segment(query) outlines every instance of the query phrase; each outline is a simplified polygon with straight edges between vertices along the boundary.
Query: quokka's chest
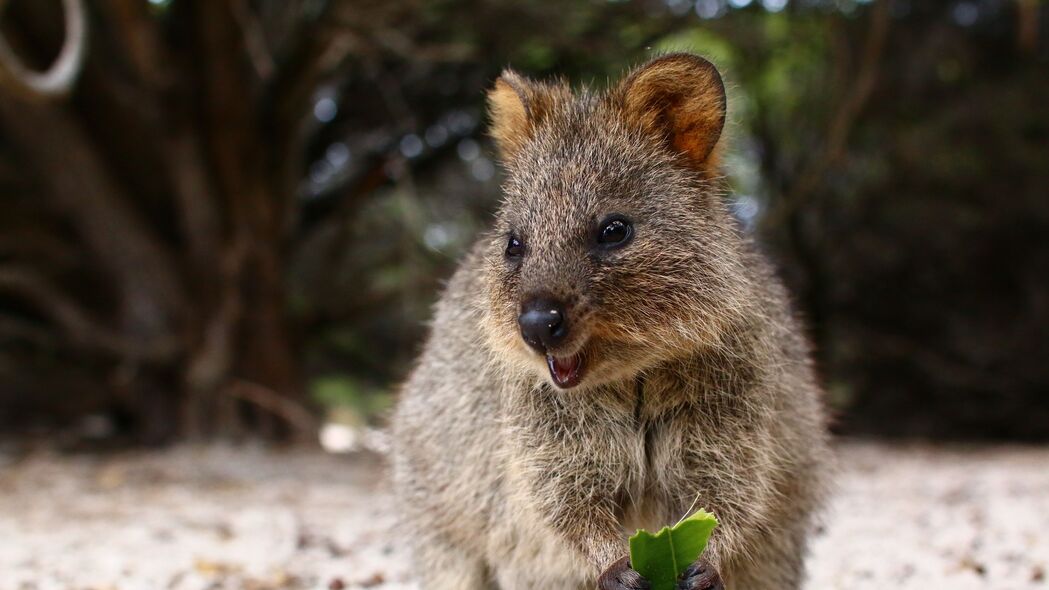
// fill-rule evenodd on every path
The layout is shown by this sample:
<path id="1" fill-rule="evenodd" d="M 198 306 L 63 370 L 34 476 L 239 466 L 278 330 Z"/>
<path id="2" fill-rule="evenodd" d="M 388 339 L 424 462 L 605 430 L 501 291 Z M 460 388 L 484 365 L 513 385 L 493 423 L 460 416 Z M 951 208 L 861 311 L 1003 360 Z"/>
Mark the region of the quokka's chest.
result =
<path id="1" fill-rule="evenodd" d="M 637 419 L 634 428 L 630 433 L 632 452 L 622 460 L 623 477 L 620 488 L 616 490 L 619 518 L 626 531 L 642 528 L 656 530 L 680 518 L 681 505 L 686 486 L 682 484 L 689 479 L 690 457 L 694 456 L 690 438 L 679 430 L 684 427 L 680 420 L 659 418 Z"/>

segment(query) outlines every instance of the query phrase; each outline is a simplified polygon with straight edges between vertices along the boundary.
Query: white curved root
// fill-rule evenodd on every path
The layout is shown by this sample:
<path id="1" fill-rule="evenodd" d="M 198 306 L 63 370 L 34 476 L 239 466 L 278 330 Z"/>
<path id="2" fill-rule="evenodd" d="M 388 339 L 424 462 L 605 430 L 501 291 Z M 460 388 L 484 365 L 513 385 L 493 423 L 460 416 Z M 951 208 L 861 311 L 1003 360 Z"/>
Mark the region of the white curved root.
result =
<path id="1" fill-rule="evenodd" d="M 64 96 L 72 89 L 82 69 L 87 50 L 88 25 L 83 0 L 62 0 L 65 28 L 65 38 L 60 53 L 50 68 L 42 72 L 28 69 L 3 37 L 0 34 L 0 83 L 33 98 L 50 98 Z M 0 11 L 5 3 L 0 0 Z"/>

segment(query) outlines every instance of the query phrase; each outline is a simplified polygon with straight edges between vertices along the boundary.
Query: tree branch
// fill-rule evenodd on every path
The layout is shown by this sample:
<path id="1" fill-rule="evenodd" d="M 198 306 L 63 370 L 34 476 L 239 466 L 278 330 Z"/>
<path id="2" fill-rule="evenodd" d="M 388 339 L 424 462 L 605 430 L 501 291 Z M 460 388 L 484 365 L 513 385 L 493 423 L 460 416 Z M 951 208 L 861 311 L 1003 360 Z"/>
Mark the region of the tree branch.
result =
<path id="1" fill-rule="evenodd" d="M 271 78 L 275 69 L 275 62 L 268 46 L 263 28 L 257 17 L 252 12 L 247 0 L 235 0 L 231 7 L 234 16 L 243 36 L 245 50 L 250 59 L 256 74 L 261 80 L 265 81 Z"/>
<path id="2" fill-rule="evenodd" d="M 883 0 L 875 4 L 856 77 L 851 89 L 839 104 L 828 124 L 826 138 L 822 147 L 808 162 L 778 206 L 767 215 L 763 222 L 767 226 L 781 225 L 818 188 L 826 173 L 842 156 L 855 120 L 869 99 L 874 90 L 891 20 L 890 13 L 891 0 Z"/>
<path id="3" fill-rule="evenodd" d="M 237 379 L 232 382 L 225 392 L 232 397 L 252 403 L 268 413 L 282 419 L 294 428 L 301 437 L 310 438 L 316 433 L 319 425 L 317 420 L 311 412 L 301 404 L 271 389 L 247 380 Z"/>
<path id="4" fill-rule="evenodd" d="M 148 7 L 139 0 L 101 0 L 96 9 L 122 47 L 121 53 L 131 65 L 143 89 L 133 100 L 135 108 L 146 105 L 143 123 L 164 155 L 163 164 L 167 167 L 180 226 L 197 268 L 208 266 L 219 246 L 221 224 L 218 203 L 205 157 L 200 133 L 189 96 L 194 84 L 183 59 L 172 51 L 165 41 L 156 19 L 149 14 Z M 107 79 L 105 86 L 116 87 L 117 81 Z M 107 69 L 89 72 L 109 76 Z"/>
<path id="5" fill-rule="evenodd" d="M 123 335 L 110 329 L 90 316 L 79 304 L 60 290 L 49 284 L 39 276 L 27 270 L 15 267 L 0 268 L 0 289 L 19 295 L 55 322 L 70 337 L 78 344 L 126 359 L 141 361 L 163 362 L 173 357 L 178 351 L 177 342 L 170 338 L 162 337 L 145 342 L 127 338 Z"/>
<path id="6" fill-rule="evenodd" d="M 6 341 L 13 341 L 28 342 L 40 347 L 52 347 L 56 345 L 56 337 L 52 330 L 45 329 L 34 323 L 12 316 L 0 314 L 0 343 Z"/>
<path id="7" fill-rule="evenodd" d="M 1017 4 L 1017 45 L 1020 50 L 1033 55 L 1038 50 L 1039 28 L 1039 15 L 1041 0 L 1019 0 Z"/>
<path id="8" fill-rule="evenodd" d="M 155 90 L 163 91 L 174 82 L 176 75 L 173 59 L 161 36 L 156 20 L 149 12 L 149 7 L 140 0 L 100 0 L 96 6 L 96 11 L 104 21 L 112 36 L 122 48 L 122 57 L 128 60 L 136 76 Z"/>
<path id="9" fill-rule="evenodd" d="M 185 310 L 184 286 L 169 253 L 148 225 L 128 203 L 119 185 L 76 120 L 59 104 L 17 100 L 0 93 L 0 120 L 7 140 L 19 151 L 52 201 L 55 211 L 63 215 L 93 252 L 95 259 L 115 281 L 126 328 L 129 334 L 149 340 L 162 334 L 170 334 L 177 329 L 179 315 Z"/>

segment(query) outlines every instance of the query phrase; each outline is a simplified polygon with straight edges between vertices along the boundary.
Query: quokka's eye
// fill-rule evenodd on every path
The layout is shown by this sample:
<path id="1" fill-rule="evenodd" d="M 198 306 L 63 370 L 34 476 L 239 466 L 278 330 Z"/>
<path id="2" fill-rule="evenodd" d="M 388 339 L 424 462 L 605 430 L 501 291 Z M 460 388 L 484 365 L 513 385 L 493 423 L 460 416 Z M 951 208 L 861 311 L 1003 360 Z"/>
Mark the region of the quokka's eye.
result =
<path id="1" fill-rule="evenodd" d="M 629 241 L 633 234 L 633 228 L 629 221 L 619 216 L 615 216 L 605 221 L 598 237 L 598 243 L 605 248 L 611 248 L 623 246 Z"/>
<path id="2" fill-rule="evenodd" d="M 510 236 L 505 251 L 505 257 L 513 259 L 520 258 L 524 252 L 524 245 L 519 239 L 514 236 Z"/>

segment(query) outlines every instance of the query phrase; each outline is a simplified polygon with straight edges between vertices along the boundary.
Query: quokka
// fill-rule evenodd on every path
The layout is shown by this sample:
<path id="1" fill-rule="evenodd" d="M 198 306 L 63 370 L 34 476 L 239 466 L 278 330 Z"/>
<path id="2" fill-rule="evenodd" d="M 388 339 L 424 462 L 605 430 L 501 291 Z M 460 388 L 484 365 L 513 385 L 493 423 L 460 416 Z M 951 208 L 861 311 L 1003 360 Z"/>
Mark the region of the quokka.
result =
<path id="1" fill-rule="evenodd" d="M 725 204 L 718 154 L 726 113 L 726 93 L 719 73 L 708 61 L 689 54 L 673 54 L 653 59 L 605 91 L 573 90 L 563 82 L 536 82 L 506 70 L 488 94 L 493 135 L 506 170 L 504 196 L 493 226 L 469 251 L 437 304 L 430 338 L 404 388 L 393 421 L 393 476 L 422 587 L 435 590 L 514 589 L 639 589 L 648 584 L 628 563 L 626 538 L 637 528 L 656 530 L 679 519 L 694 505 L 714 512 L 721 522 L 704 557 L 681 577 L 680 589 L 785 590 L 801 586 L 806 539 L 823 492 L 828 451 L 825 418 L 807 344 L 781 284 L 769 264 L 737 226 Z"/>

